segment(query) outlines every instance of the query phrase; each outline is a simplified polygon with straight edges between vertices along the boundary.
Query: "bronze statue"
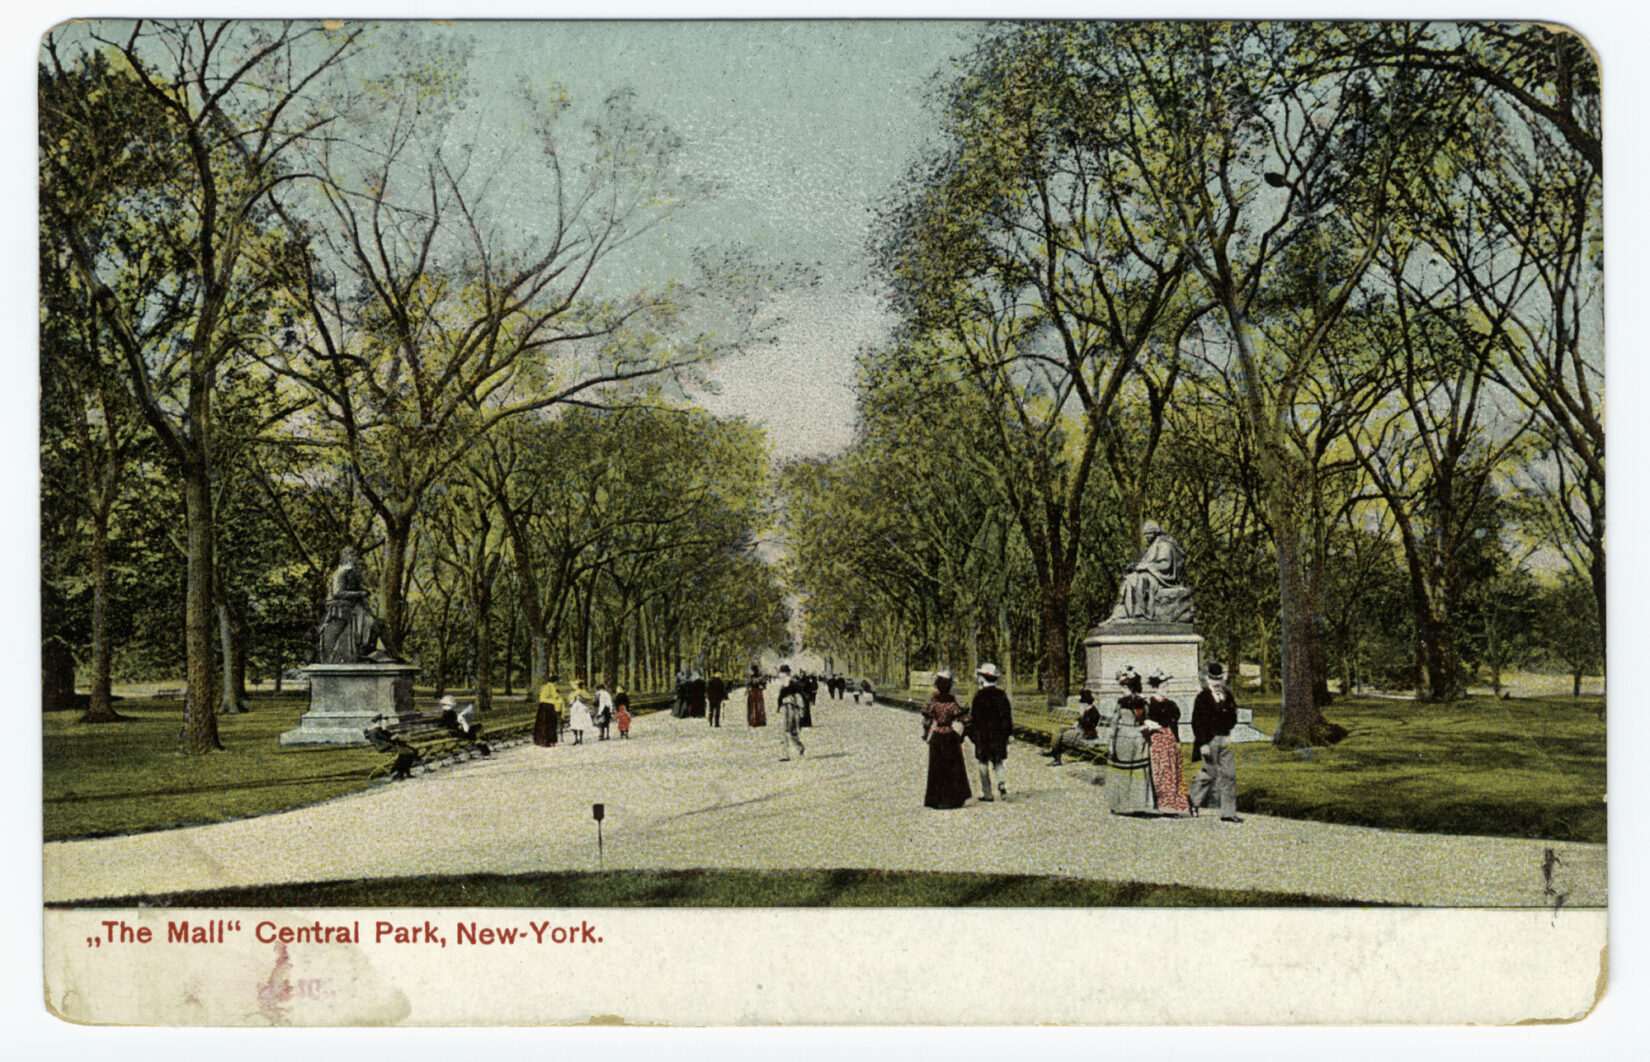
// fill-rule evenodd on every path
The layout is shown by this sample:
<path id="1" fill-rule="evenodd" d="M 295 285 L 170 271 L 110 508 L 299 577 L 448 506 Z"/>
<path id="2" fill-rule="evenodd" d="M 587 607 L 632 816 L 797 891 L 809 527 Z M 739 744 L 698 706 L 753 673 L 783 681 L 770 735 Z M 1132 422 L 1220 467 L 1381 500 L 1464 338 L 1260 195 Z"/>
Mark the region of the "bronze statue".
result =
<path id="1" fill-rule="evenodd" d="M 383 662 L 393 660 L 393 656 L 382 650 L 374 651 L 382 640 L 382 625 L 368 604 L 368 593 L 359 568 L 356 550 L 347 546 L 341 552 L 339 565 L 333 574 L 323 622 L 320 626 L 316 662 L 323 664 L 343 664 L 367 661 Z"/>
<path id="2" fill-rule="evenodd" d="M 1184 556 L 1178 544 L 1153 521 L 1146 521 L 1141 528 L 1148 544 L 1137 560 L 1124 568 L 1118 599 L 1107 622 L 1193 623 L 1194 617 L 1191 588 L 1185 582 Z"/>

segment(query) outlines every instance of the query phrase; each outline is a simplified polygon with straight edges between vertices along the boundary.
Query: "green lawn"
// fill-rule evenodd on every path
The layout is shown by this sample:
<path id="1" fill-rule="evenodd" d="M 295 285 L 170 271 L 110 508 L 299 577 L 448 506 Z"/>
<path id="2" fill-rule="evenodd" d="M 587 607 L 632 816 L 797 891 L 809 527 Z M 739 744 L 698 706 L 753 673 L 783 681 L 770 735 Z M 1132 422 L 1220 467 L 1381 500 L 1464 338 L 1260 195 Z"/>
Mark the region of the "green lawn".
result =
<path id="1" fill-rule="evenodd" d="M 1021 875 L 895 873 L 870 870 L 800 871 L 703 871 L 696 870 L 436 876 L 261 886 L 147 896 L 113 897 L 76 907 L 131 906 L 140 900 L 150 906 L 193 907 L 794 907 L 1006 906 L 1011 907 L 1213 907 L 1346 906 L 1345 902 L 1292 894 L 1226 890 Z"/>
<path id="2" fill-rule="evenodd" d="M 385 755 L 367 747 L 281 748 L 276 737 L 294 726 L 306 707 L 307 694 L 254 695 L 249 713 L 219 717 L 222 751 L 203 756 L 183 754 L 177 741 L 183 709 L 177 700 L 131 699 L 116 703 L 125 723 L 80 724 L 77 711 L 43 715 L 43 823 L 45 840 L 135 832 L 184 824 L 210 823 L 276 811 L 325 800 L 369 786 L 368 773 L 385 761 Z M 489 731 L 532 718 L 537 705 L 500 702 L 481 722 Z M 419 709 L 432 708 L 434 696 L 418 696 Z"/>
<path id="3" fill-rule="evenodd" d="M 1550 697 L 1504 700 L 1483 696 L 1443 705 L 1395 699 L 1345 697 L 1324 709 L 1327 718 L 1348 728 L 1347 738 L 1330 747 L 1283 751 L 1266 742 L 1237 744 L 1239 810 L 1285 817 L 1422 832 L 1508 836 L 1600 843 L 1606 841 L 1606 778 L 1604 702 L 1601 698 Z M 1050 735 L 1069 721 L 1042 713 L 1034 701 L 1023 701 L 1015 722 L 1045 747 Z M 1279 699 L 1276 695 L 1241 702 L 1255 710 L 1255 726 L 1269 735 L 1276 727 Z M 1187 781 L 1196 770 L 1185 745 Z"/>
<path id="4" fill-rule="evenodd" d="M 1348 728 L 1347 738 L 1332 747 L 1286 752 L 1265 743 L 1237 745 L 1239 809 L 1296 818 L 1427 832 L 1511 836 L 1600 843 L 1606 842 L 1606 750 L 1603 699 L 1558 697 L 1504 700 L 1481 696 L 1442 706 L 1411 701 L 1348 697 L 1325 708 L 1326 717 Z M 1275 699 L 1255 702 L 1257 727 L 1269 733 L 1275 729 L 1278 705 Z"/>

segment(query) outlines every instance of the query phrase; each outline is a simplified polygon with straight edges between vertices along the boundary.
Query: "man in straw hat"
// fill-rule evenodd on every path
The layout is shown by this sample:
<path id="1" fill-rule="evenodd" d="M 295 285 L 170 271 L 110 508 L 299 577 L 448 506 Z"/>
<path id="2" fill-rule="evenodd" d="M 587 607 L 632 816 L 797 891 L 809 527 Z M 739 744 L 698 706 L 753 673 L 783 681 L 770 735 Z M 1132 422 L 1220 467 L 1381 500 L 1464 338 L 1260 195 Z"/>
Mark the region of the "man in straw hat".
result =
<path id="1" fill-rule="evenodd" d="M 1007 792 L 1004 770 L 1008 743 L 1012 730 L 1012 716 L 1010 698 L 997 684 L 1001 677 L 994 663 L 982 663 L 976 671 L 978 687 L 965 722 L 965 735 L 974 745 L 981 787 L 981 801 L 994 800 L 992 781 L 994 772 L 996 795 L 1006 797 Z"/>

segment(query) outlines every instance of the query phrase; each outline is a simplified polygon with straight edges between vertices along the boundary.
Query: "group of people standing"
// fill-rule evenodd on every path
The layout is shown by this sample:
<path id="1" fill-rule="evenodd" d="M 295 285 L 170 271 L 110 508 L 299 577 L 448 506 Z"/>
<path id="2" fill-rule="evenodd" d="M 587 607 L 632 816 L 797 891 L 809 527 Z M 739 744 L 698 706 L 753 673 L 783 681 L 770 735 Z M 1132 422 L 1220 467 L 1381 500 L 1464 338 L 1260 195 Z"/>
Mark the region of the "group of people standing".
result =
<path id="1" fill-rule="evenodd" d="M 929 808 L 946 809 L 961 807 L 973 796 L 961 746 L 965 737 L 973 746 L 980 785 L 980 802 L 990 802 L 1008 795 L 1004 770 L 1012 727 L 1012 705 L 1005 691 L 997 685 L 1001 677 L 994 664 L 984 663 L 976 670 L 977 689 L 966 711 L 953 693 L 953 675 L 945 669 L 935 674 L 933 693 L 923 709 L 923 739 L 929 747 L 928 776 L 924 802 Z"/>
<path id="2" fill-rule="evenodd" d="M 673 716 L 677 718 L 705 718 L 710 726 L 721 727 L 721 708 L 731 693 L 729 686 L 725 684 L 719 673 L 715 673 L 707 680 L 696 668 L 679 672 L 676 677 L 675 693 L 671 710 Z"/>
<path id="3" fill-rule="evenodd" d="M 1048 754 L 1059 767 L 1064 745 L 1103 751 L 1107 759 L 1106 786 L 1108 805 L 1114 814 L 1188 817 L 1214 802 L 1223 821 L 1237 822 L 1235 763 L 1228 741 L 1237 723 L 1237 708 L 1221 663 L 1210 663 L 1192 711 L 1193 761 L 1202 763 L 1190 786 L 1185 785 L 1179 735 L 1181 709 L 1164 689 L 1172 677 L 1159 670 L 1144 678 L 1131 665 L 1115 676 L 1123 692 L 1110 716 L 1109 742 L 1101 730 L 1105 720 L 1089 688 L 1080 693 L 1081 712 L 1075 726 L 1056 736 Z M 1011 704 L 994 665 L 987 663 L 976 672 L 978 690 L 965 710 L 953 692 L 954 676 L 944 669 L 934 675 L 934 690 L 923 709 L 923 738 L 930 748 L 924 805 L 941 809 L 961 807 L 973 796 L 963 755 L 964 737 L 973 744 L 982 802 L 1008 796 L 1003 772 L 1012 725 Z"/>
<path id="4" fill-rule="evenodd" d="M 1194 816 L 1213 799 L 1218 804 L 1222 821 L 1241 822 L 1236 812 L 1235 764 L 1228 739 L 1237 722 L 1236 705 L 1221 664 L 1211 663 L 1192 710 L 1193 761 L 1202 763 L 1189 788 L 1184 783 L 1178 732 L 1181 710 L 1162 690 L 1171 677 L 1158 670 L 1144 679 L 1130 666 L 1115 677 L 1123 692 L 1113 713 L 1106 776 L 1107 801 L 1113 814 Z M 1053 754 L 1057 765 L 1062 738 L 1056 738 Z M 1067 743 L 1089 744 L 1078 738 Z M 1143 695 L 1143 686 L 1150 686 L 1150 693 Z"/>
<path id="5" fill-rule="evenodd" d="M 568 697 L 564 702 L 555 676 L 540 688 L 534 731 L 534 744 L 540 747 L 554 747 L 564 735 L 571 735 L 571 745 L 582 745 L 587 732 L 595 734 L 597 740 L 608 741 L 611 728 L 616 722 L 620 739 L 628 739 L 632 718 L 629 709 L 629 696 L 621 686 L 610 693 L 603 682 L 598 684 L 594 692 L 588 691 L 579 679 L 572 680 Z"/>

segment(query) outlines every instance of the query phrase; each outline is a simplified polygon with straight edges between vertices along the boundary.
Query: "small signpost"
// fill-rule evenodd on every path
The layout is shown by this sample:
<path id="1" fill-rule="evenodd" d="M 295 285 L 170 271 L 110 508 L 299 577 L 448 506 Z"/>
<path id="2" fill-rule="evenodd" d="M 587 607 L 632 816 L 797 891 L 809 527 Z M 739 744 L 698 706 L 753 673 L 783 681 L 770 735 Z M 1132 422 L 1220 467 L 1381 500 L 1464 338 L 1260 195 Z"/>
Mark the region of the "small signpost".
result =
<path id="1" fill-rule="evenodd" d="M 601 824 L 605 816 L 605 804 L 595 802 L 592 806 L 592 814 L 598 828 L 598 857 L 599 869 L 604 869 L 604 858 L 602 828 Z"/>

